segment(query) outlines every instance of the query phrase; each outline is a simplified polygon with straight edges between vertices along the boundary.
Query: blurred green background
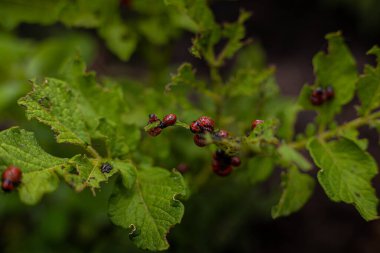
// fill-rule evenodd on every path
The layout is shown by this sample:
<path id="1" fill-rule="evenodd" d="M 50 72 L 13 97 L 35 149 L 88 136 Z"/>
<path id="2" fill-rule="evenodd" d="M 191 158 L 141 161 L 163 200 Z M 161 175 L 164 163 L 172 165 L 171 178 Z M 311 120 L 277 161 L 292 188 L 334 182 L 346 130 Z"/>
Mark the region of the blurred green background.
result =
<path id="1" fill-rule="evenodd" d="M 128 104 L 126 122 L 144 127 L 149 113 L 165 114 L 174 111 L 186 122 L 210 111 L 211 105 L 200 95 L 186 89 L 175 91 L 185 96 L 175 98 L 164 93 L 164 88 L 170 81 L 170 76 L 183 61 L 192 62 L 200 76 L 205 76 L 208 70 L 203 62 L 192 57 L 189 52 L 194 25 L 176 10 L 167 7 L 159 0 L 100 1 L 69 0 L 0 0 L 0 130 L 17 125 L 36 132 L 40 144 L 50 153 L 64 157 L 74 153 L 74 148 L 68 145 L 57 145 L 50 129 L 34 121 L 27 121 L 21 108 L 17 104 L 17 99 L 27 93 L 31 87 L 27 80 L 34 78 L 61 77 L 64 64 L 73 56 L 80 55 L 86 62 L 89 70 L 95 70 L 100 82 L 119 82 L 123 87 Z M 171 252 L 377 252 L 380 248 L 380 222 L 365 223 L 352 207 L 330 202 L 319 187 L 308 204 L 297 214 L 274 221 L 270 216 L 270 210 L 279 193 L 279 170 L 264 183 L 253 185 L 241 180 L 238 170 L 236 175 L 226 178 L 212 178 L 185 202 L 186 211 L 182 223 L 173 228 L 169 236 Z M 325 47 L 324 34 L 341 29 L 361 68 L 365 62 L 373 61 L 364 54 L 371 46 L 380 42 L 380 2 L 375 0 L 358 1 L 348 0 L 289 1 L 271 0 L 215 0 L 209 2 L 218 22 L 235 21 L 241 8 L 252 12 L 253 16 L 247 23 L 247 37 L 254 38 L 254 48 L 250 58 L 241 56 L 227 64 L 226 71 L 234 71 L 234 65 L 243 60 L 262 69 L 264 62 L 276 66 L 276 78 L 282 94 L 296 97 L 303 84 L 313 80 L 311 61 L 313 55 Z M 0 194 L 0 252 L 140 252 L 129 240 L 128 232 L 111 224 L 107 216 L 107 202 L 114 183 L 111 179 L 94 198 L 89 190 L 78 194 L 63 183 L 57 192 L 48 195 L 37 206 L 27 206 L 19 202 L 17 194 Z M 174 129 L 157 138 L 149 138 L 143 133 L 138 147 L 147 159 L 164 168 L 172 168 L 185 162 L 191 170 L 188 180 L 205 166 L 210 166 L 211 151 L 198 149 L 192 142 L 191 134 L 179 129 Z M 241 111 L 237 113 L 234 106 L 225 112 L 225 122 L 231 122 L 229 115 L 236 113 L 235 118 L 249 122 L 251 118 L 245 119 L 252 109 L 241 102 Z M 304 128 L 313 115 L 304 114 L 295 126 L 298 131 Z M 376 133 L 364 128 L 363 136 L 371 139 Z M 354 111 L 349 109 L 341 116 L 343 120 L 352 117 Z M 243 125 L 231 126 L 229 130 L 243 130 Z M 379 188 L 379 176 L 374 183 Z M 373 142 L 370 151 L 378 144 Z M 242 169 L 249 165 L 243 162 Z"/>

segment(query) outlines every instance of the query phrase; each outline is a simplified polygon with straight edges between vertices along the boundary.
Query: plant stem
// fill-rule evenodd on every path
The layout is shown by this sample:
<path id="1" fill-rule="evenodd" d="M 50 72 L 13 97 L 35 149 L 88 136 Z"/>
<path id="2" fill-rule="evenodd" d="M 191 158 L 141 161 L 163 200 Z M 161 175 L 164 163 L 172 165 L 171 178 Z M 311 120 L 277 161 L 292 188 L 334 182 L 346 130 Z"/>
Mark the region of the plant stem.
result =
<path id="1" fill-rule="evenodd" d="M 328 139 L 336 136 L 343 131 L 348 129 L 357 128 L 368 124 L 373 120 L 380 118 L 380 111 L 372 113 L 366 116 L 360 117 L 346 123 L 334 129 L 320 133 L 317 136 L 318 138 L 323 139 Z M 295 149 L 303 149 L 306 145 L 310 138 L 306 138 L 298 141 L 287 144 L 291 147 Z"/>
<path id="2" fill-rule="evenodd" d="M 97 159 L 101 159 L 101 156 L 99 154 L 92 146 L 88 145 L 86 148 L 86 150 L 92 157 Z"/>

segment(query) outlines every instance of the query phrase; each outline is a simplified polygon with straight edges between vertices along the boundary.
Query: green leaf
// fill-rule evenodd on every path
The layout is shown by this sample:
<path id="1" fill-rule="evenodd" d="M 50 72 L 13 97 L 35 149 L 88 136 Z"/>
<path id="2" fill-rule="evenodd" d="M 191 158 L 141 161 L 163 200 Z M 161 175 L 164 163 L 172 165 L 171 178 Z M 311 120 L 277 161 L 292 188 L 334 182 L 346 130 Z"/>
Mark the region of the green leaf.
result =
<path id="1" fill-rule="evenodd" d="M 190 63 L 183 63 L 178 69 L 176 74 L 171 76 L 171 82 L 167 85 L 166 85 L 165 89 L 167 92 L 171 91 L 172 87 L 179 86 L 186 86 L 198 88 L 204 88 L 205 84 L 197 79 L 195 75 L 195 70 Z"/>
<path id="2" fill-rule="evenodd" d="M 375 161 L 368 153 L 363 150 L 352 141 L 344 138 L 327 143 L 315 138 L 310 140 L 307 147 L 316 165 L 321 169 L 318 173 L 318 179 L 329 198 L 337 202 L 342 201 L 346 203 L 353 204 L 365 220 L 372 220 L 378 218 L 377 212 L 378 198 L 376 197 L 375 190 L 371 185 L 371 180 L 377 173 L 378 169 Z"/>
<path id="3" fill-rule="evenodd" d="M 312 195 L 315 183 L 314 179 L 310 176 L 306 174 L 300 173 L 296 167 L 291 166 L 287 172 L 282 175 L 282 183 L 283 191 L 281 196 L 277 205 L 272 208 L 272 216 L 274 219 L 283 216 L 287 216 L 297 211 L 304 206 L 304 205 Z"/>
<path id="4" fill-rule="evenodd" d="M 367 150 L 368 146 L 368 140 L 363 138 L 361 139 L 359 139 L 360 132 L 356 129 L 345 129 L 338 133 L 339 135 L 340 136 L 350 140 L 354 142 L 363 150 Z"/>
<path id="5" fill-rule="evenodd" d="M 207 0 L 165 0 L 165 3 L 169 5 L 173 5 L 179 9 L 179 10 L 185 14 L 196 24 L 198 32 L 201 32 L 206 30 L 210 30 L 214 28 L 216 24 L 215 23 L 213 15 L 210 9 L 207 5 Z"/>
<path id="6" fill-rule="evenodd" d="M 0 1 L 0 15 L 2 18 L 0 22 L 0 25 L 8 29 L 13 28 L 22 22 L 33 23 L 40 23 L 45 25 L 52 24 L 56 21 L 64 5 L 67 0 L 59 0 L 55 1 L 45 0 L 32 0 L 28 1 L 12 0 L 5 1 Z"/>
<path id="7" fill-rule="evenodd" d="M 39 202 L 44 194 L 54 192 L 58 187 L 59 183 L 59 179 L 55 172 L 49 168 L 46 170 L 37 170 L 33 172 L 27 173 L 23 173 L 22 179 L 22 183 L 19 188 L 19 193 L 21 201 L 29 205 L 33 205 Z"/>
<path id="8" fill-rule="evenodd" d="M 149 167 L 148 168 L 134 169 L 135 173 L 127 173 L 127 175 L 136 174 L 136 180 L 130 189 L 125 188 L 125 183 L 117 185 L 110 199 L 109 208 L 109 215 L 113 223 L 131 230 L 130 234 L 130 238 L 139 248 L 157 251 L 158 250 L 166 250 L 169 246 L 166 237 L 171 227 L 180 222 L 184 212 L 184 206 L 177 198 L 180 196 L 186 196 L 186 187 L 182 176 L 177 172 L 170 172 L 161 168 Z M 132 184 L 128 183 L 129 187 Z"/>
<path id="9" fill-rule="evenodd" d="M 313 87 L 305 85 L 301 92 L 299 103 L 306 109 L 313 109 L 320 112 L 319 119 L 321 123 L 327 124 L 333 119 L 335 115 L 341 111 L 342 106 L 350 102 L 354 95 L 355 87 L 357 79 L 357 70 L 355 61 L 351 53 L 345 44 L 340 32 L 331 33 L 326 36 L 329 44 L 328 49 L 328 53 L 320 52 L 313 57 L 313 63 L 316 79 Z M 310 101 L 310 96 L 314 88 L 332 86 L 334 90 L 335 94 L 334 98 L 320 106 L 313 106 Z"/>
<path id="10" fill-rule="evenodd" d="M 228 39 L 227 43 L 224 48 L 223 51 L 223 56 L 227 58 L 231 58 L 243 45 L 242 41 L 241 41 L 245 36 L 245 30 L 244 23 L 249 19 L 251 15 L 250 13 L 245 11 L 241 11 L 240 15 L 236 23 L 226 23 L 223 28 L 223 36 Z"/>
<path id="11" fill-rule="evenodd" d="M 295 130 L 295 125 L 297 118 L 298 113 L 300 109 L 299 105 L 292 99 L 276 96 L 269 100 L 265 105 L 265 115 L 272 115 L 279 119 L 279 126 L 277 136 L 282 139 L 289 141 L 293 138 Z"/>
<path id="12" fill-rule="evenodd" d="M 257 152 L 262 152 L 262 148 L 266 146 L 264 145 L 271 144 L 277 144 L 278 140 L 275 136 L 276 131 L 278 126 L 278 120 L 274 119 L 270 119 L 272 120 L 267 120 L 263 123 L 257 125 L 255 129 L 251 132 L 249 136 L 243 139 L 244 143 L 248 145 L 252 151 Z"/>
<path id="13" fill-rule="evenodd" d="M 78 27 L 95 28 L 100 26 L 105 21 L 107 16 L 111 15 L 112 12 L 115 13 L 117 6 L 117 1 L 111 0 L 105 2 L 101 0 L 94 0 L 90 2 L 83 0 L 67 1 L 59 17 L 60 21 L 67 26 L 72 27 Z"/>
<path id="14" fill-rule="evenodd" d="M 90 144 L 92 138 L 98 137 L 99 133 L 99 119 L 107 119 L 110 125 L 122 125 L 122 121 L 124 114 L 128 109 L 125 105 L 123 94 L 120 86 L 109 82 L 103 85 L 97 83 L 94 73 L 85 71 L 85 65 L 79 58 L 75 58 L 67 63 L 61 72 L 63 76 L 67 76 L 68 82 L 50 78 L 45 79 L 42 83 L 33 80 L 33 89 L 26 97 L 19 99 L 19 104 L 25 106 L 28 119 L 34 118 L 43 123 L 51 127 L 57 135 L 57 141 L 81 145 L 85 148 Z M 116 156 L 119 156 L 121 152 L 125 153 L 126 148 L 120 148 L 120 145 L 127 146 L 127 141 L 124 145 L 119 142 L 111 144 L 118 146 L 119 150 Z M 102 135 L 111 134 L 110 138 L 116 139 L 115 132 L 108 131 Z M 108 146 L 108 148 L 116 152 L 115 148 Z M 125 136 L 124 140 L 129 139 Z"/>
<path id="15" fill-rule="evenodd" d="M 137 47 L 138 39 L 136 34 L 130 27 L 126 25 L 119 19 L 114 19 L 116 20 L 111 21 L 103 26 L 99 30 L 99 35 L 104 38 L 108 47 L 117 55 L 123 60 L 128 60 Z"/>
<path id="16" fill-rule="evenodd" d="M 14 165 L 20 168 L 22 172 L 22 182 L 18 188 L 21 200 L 28 204 L 34 204 L 38 202 L 44 194 L 54 191 L 58 186 L 59 181 L 55 171 L 64 169 L 68 166 L 67 159 L 58 158 L 50 155 L 43 150 L 38 144 L 33 134 L 19 128 L 10 128 L 10 129 L 0 132 L 0 160 L 5 166 Z"/>
<path id="17" fill-rule="evenodd" d="M 304 156 L 297 151 L 291 147 L 285 144 L 282 144 L 277 150 L 281 157 L 282 161 L 287 165 L 284 166 L 288 167 L 292 165 L 297 167 L 305 171 L 309 171 L 312 167 L 308 160 L 306 160 Z"/>
<path id="18" fill-rule="evenodd" d="M 81 104 L 79 95 L 70 88 L 67 83 L 56 79 L 49 78 L 40 83 L 33 81 L 33 91 L 23 98 L 19 99 L 19 104 L 26 107 L 26 114 L 28 119 L 34 118 L 43 123 L 49 125 L 56 134 L 57 141 L 60 143 L 66 142 L 86 146 L 90 143 L 90 136 L 84 120 L 86 116 L 80 108 Z"/>
<path id="19" fill-rule="evenodd" d="M 130 152 L 130 151 L 135 149 L 141 137 L 140 131 L 138 127 L 133 125 L 125 125 L 121 124 L 117 125 L 111 122 L 107 121 L 107 119 L 102 118 L 99 123 L 97 130 L 99 133 L 99 137 L 105 140 L 107 151 L 108 157 L 118 158 L 122 158 Z"/>
<path id="20" fill-rule="evenodd" d="M 193 39 L 193 45 L 190 50 L 190 51 L 194 56 L 199 58 L 203 57 L 209 62 L 214 62 L 215 60 L 213 47 L 218 43 L 222 36 L 222 32 L 220 27 L 215 23 L 213 15 L 210 9 L 207 5 L 207 0 L 165 0 L 166 4 L 175 6 L 178 9 L 192 20 L 196 29 L 199 34 Z"/>
<path id="21" fill-rule="evenodd" d="M 253 69 L 243 69 L 238 70 L 234 76 L 232 76 L 228 83 L 225 87 L 225 94 L 230 97 L 243 96 L 249 96 L 249 97 L 257 95 L 261 95 L 264 93 L 268 93 L 271 89 L 270 85 L 266 85 L 272 81 L 274 77 L 274 73 L 275 69 L 274 68 L 270 68 L 258 71 Z M 277 92 L 277 89 L 274 91 Z"/>
<path id="22" fill-rule="evenodd" d="M 124 97 L 121 85 L 106 80 L 101 84 L 97 82 L 95 72 L 90 72 L 86 71 L 86 65 L 80 57 L 73 57 L 62 69 L 61 71 L 64 76 L 68 86 L 69 86 L 79 94 L 80 98 L 80 106 L 82 107 L 82 111 L 90 116 L 86 117 L 92 119 L 90 124 L 96 127 L 100 118 L 106 118 L 116 123 L 120 121 L 124 114 L 128 109 L 124 101 Z M 88 118 L 87 121 L 91 121 Z"/>
<path id="23" fill-rule="evenodd" d="M 266 56 L 264 50 L 261 45 L 257 42 L 248 45 L 239 50 L 236 55 L 236 61 L 234 65 L 233 67 L 232 65 L 233 72 L 235 72 L 240 69 L 248 69 L 261 70 L 265 68 L 266 66 Z"/>
<path id="24" fill-rule="evenodd" d="M 132 190 L 136 181 L 137 172 L 135 167 L 131 160 L 114 160 L 113 163 L 114 167 L 120 172 L 123 185 L 126 189 Z"/>
<path id="25" fill-rule="evenodd" d="M 108 161 L 106 160 L 102 161 L 95 159 L 91 159 L 84 155 L 77 155 L 70 159 L 72 166 L 76 168 L 77 173 L 71 174 L 66 174 L 65 178 L 71 185 L 76 191 L 82 191 L 85 187 L 90 187 L 92 191 L 100 188 L 100 183 L 107 182 L 109 178 L 119 171 L 114 166 L 112 161 Z M 102 173 L 101 168 L 104 163 L 109 163 L 112 167 L 111 171 L 108 173 Z"/>
<path id="26" fill-rule="evenodd" d="M 248 161 L 247 167 L 248 169 L 247 173 L 243 173 L 243 177 L 248 179 L 251 184 L 254 184 L 265 181 L 268 177 L 272 174 L 274 166 L 274 158 L 270 156 L 261 156 L 257 155 Z"/>
<path id="27" fill-rule="evenodd" d="M 361 105 L 358 112 L 362 115 L 367 115 L 373 110 L 380 106 L 380 49 L 378 46 L 374 46 L 371 50 L 369 50 L 368 54 L 372 54 L 377 56 L 377 66 L 373 67 L 369 65 L 366 65 L 364 71 L 364 75 L 359 78 L 358 84 L 358 96 L 361 102 Z"/>

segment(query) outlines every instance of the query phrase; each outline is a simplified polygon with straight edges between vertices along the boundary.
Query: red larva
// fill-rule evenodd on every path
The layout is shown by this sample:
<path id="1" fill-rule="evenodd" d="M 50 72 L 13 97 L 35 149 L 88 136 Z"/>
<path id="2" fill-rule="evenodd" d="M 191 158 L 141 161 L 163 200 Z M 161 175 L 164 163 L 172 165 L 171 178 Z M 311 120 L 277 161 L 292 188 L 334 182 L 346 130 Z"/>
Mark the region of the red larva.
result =
<path id="1" fill-rule="evenodd" d="M 2 181 L 2 190 L 5 192 L 10 192 L 14 190 L 15 186 L 10 180 L 5 179 L 5 180 Z"/>
<path id="2" fill-rule="evenodd" d="M 209 132 L 213 132 L 214 128 L 214 124 L 215 124 L 214 120 L 213 120 L 209 117 L 205 116 L 201 116 L 197 121 L 197 122 L 201 128 L 201 129 Z"/>
<path id="3" fill-rule="evenodd" d="M 175 124 L 177 119 L 176 115 L 171 113 L 171 114 L 166 115 L 163 119 L 161 124 L 160 125 L 161 128 L 163 128 L 174 125 Z"/>
<path id="4" fill-rule="evenodd" d="M 14 188 L 18 186 L 21 181 L 22 173 L 20 169 L 12 165 L 11 165 L 3 172 L 2 177 L 2 189 L 7 192 L 14 190 Z"/>
<path id="5" fill-rule="evenodd" d="M 149 119 L 148 124 L 150 124 L 154 122 L 159 121 L 158 116 L 157 118 L 156 114 L 149 114 Z"/>
<path id="6" fill-rule="evenodd" d="M 329 86 L 325 88 L 324 93 L 324 100 L 326 100 L 327 101 L 332 99 L 333 97 L 334 99 L 335 93 L 332 87 L 333 86 Z"/>
<path id="7" fill-rule="evenodd" d="M 241 162 L 240 158 L 236 156 L 233 156 L 231 159 L 231 165 L 235 167 L 236 167 L 240 166 Z"/>
<path id="8" fill-rule="evenodd" d="M 159 127 L 155 127 L 153 128 L 152 128 L 148 130 L 148 134 L 154 137 L 159 135 L 161 133 L 162 129 Z"/>
<path id="9" fill-rule="evenodd" d="M 221 165 L 217 162 L 212 165 L 213 172 L 219 176 L 225 177 L 225 176 L 229 175 L 232 171 L 232 166 L 230 165 L 225 166 Z"/>
<path id="10" fill-rule="evenodd" d="M 319 87 L 312 91 L 310 98 L 310 102 L 314 105 L 317 106 L 321 105 L 325 102 L 330 100 L 335 97 L 335 93 L 332 86 L 326 86 L 328 87 L 324 88 Z"/>
<path id="11" fill-rule="evenodd" d="M 195 144 L 200 147 L 205 147 L 207 144 L 207 142 L 206 138 L 205 138 L 202 136 L 198 134 L 195 134 L 193 138 Z"/>
<path id="12" fill-rule="evenodd" d="M 223 138 L 227 138 L 229 135 L 228 131 L 224 130 L 219 130 L 215 135 L 216 137 Z"/>
<path id="13" fill-rule="evenodd" d="M 319 87 L 312 91 L 310 98 L 311 103 L 316 106 L 317 106 L 321 105 L 324 101 L 324 90 L 321 88 Z"/>
<path id="14" fill-rule="evenodd" d="M 258 120 L 253 120 L 251 123 L 251 129 L 254 130 L 259 124 L 263 124 L 265 122 L 262 120 L 256 119 Z"/>
<path id="15" fill-rule="evenodd" d="M 223 177 L 228 175 L 232 172 L 233 168 L 239 166 L 241 163 L 240 158 L 236 156 L 232 156 L 232 157 L 225 153 L 223 150 L 219 149 L 213 154 L 212 165 L 212 169 L 214 173 L 218 175 Z"/>
<path id="16" fill-rule="evenodd" d="M 202 131 L 202 130 L 197 121 L 193 121 L 190 125 L 190 127 L 189 127 L 191 132 L 194 133 L 201 133 Z"/>

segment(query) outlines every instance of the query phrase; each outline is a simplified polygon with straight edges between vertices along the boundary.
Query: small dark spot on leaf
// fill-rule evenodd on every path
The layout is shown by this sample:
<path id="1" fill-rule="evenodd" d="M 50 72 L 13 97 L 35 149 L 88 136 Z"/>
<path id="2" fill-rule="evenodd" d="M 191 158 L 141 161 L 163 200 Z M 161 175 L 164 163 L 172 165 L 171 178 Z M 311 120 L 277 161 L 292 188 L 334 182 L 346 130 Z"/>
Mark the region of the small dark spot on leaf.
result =
<path id="1" fill-rule="evenodd" d="M 101 172 L 104 173 L 111 173 L 109 172 L 113 169 L 112 165 L 109 164 L 109 163 L 105 163 L 101 165 Z"/>
<path id="2" fill-rule="evenodd" d="M 43 97 L 38 99 L 38 103 L 42 106 L 48 109 L 51 107 L 51 102 L 49 98 L 47 97 Z"/>

